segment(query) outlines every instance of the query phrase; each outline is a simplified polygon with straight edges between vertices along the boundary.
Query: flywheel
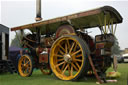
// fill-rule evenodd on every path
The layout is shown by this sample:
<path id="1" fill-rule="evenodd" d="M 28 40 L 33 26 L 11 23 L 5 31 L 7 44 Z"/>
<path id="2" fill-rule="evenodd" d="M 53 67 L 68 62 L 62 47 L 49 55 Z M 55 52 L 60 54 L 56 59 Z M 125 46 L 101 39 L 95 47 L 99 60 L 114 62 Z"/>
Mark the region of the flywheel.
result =
<path id="1" fill-rule="evenodd" d="M 51 75 L 52 72 L 50 67 L 48 65 L 47 68 L 40 67 L 41 72 L 45 75 Z"/>

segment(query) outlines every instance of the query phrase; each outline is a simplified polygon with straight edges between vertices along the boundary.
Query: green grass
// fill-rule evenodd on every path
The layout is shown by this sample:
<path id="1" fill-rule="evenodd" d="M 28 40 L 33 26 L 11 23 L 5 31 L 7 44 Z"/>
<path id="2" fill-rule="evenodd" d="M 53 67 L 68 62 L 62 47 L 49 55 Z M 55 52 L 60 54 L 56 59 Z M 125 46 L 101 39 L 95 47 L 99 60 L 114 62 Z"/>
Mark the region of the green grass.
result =
<path id="1" fill-rule="evenodd" d="M 22 77 L 17 74 L 12 74 L 8 73 L 4 74 L 0 74 L 0 85 L 96 85 L 96 80 L 97 82 L 96 78 L 87 78 L 81 79 L 81 80 L 76 82 L 68 81 L 63 81 L 56 78 L 53 74 L 51 75 L 44 75 L 39 71 L 41 70 L 34 70 L 34 71 L 31 77 Z M 118 67 L 118 71 L 121 73 L 121 77 L 116 79 L 119 81 L 116 83 L 107 83 L 102 85 L 128 85 L 125 83 L 127 83 L 128 67 L 128 63 L 126 64 L 119 64 Z M 111 68 L 107 71 L 112 71 L 113 69 Z"/>

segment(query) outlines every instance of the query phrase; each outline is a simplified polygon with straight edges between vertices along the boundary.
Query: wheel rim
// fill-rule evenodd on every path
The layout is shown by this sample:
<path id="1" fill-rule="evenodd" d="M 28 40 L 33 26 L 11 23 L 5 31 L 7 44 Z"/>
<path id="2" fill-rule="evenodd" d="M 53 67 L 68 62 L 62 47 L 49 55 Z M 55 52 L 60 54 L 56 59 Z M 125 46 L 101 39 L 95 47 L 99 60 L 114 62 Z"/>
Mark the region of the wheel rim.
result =
<path id="1" fill-rule="evenodd" d="M 61 38 L 54 43 L 51 49 L 50 60 L 50 62 L 51 68 L 55 75 L 59 78 L 63 80 L 71 80 L 77 77 L 80 73 L 82 69 L 84 60 L 83 51 L 83 50 L 79 42 L 75 39 L 71 37 L 65 37 Z"/>
<path id="2" fill-rule="evenodd" d="M 30 75 L 32 71 L 32 62 L 30 58 L 28 57 L 30 56 L 25 55 L 21 57 L 18 63 L 18 70 L 20 75 L 24 77 L 30 76 Z"/>

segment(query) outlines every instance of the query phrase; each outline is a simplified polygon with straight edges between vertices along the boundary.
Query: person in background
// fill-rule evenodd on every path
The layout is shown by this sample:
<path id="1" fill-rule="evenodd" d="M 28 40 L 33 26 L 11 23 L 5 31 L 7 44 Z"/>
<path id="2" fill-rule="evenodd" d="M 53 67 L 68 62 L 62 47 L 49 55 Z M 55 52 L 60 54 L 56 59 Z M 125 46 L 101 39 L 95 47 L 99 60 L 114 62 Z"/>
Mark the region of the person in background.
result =
<path id="1" fill-rule="evenodd" d="M 17 69 L 18 67 L 18 62 L 21 56 L 23 56 L 25 54 L 29 54 L 30 52 L 30 51 L 26 45 L 23 45 L 22 51 L 21 49 L 18 55 L 16 60 L 17 62 Z"/>

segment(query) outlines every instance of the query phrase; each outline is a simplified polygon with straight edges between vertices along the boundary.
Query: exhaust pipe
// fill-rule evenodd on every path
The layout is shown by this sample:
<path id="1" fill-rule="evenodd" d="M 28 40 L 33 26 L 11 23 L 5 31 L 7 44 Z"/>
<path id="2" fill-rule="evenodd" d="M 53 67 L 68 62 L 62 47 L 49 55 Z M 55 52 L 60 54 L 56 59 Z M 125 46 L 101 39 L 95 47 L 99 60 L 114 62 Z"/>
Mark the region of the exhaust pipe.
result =
<path id="1" fill-rule="evenodd" d="M 41 0 L 36 0 L 36 19 L 35 17 L 36 22 L 41 21 L 42 20 L 41 13 Z M 37 40 L 37 44 L 40 45 L 40 29 L 37 27 L 36 26 L 37 36 L 36 34 Z"/>
<path id="2" fill-rule="evenodd" d="M 36 16 L 35 20 L 37 21 L 41 21 L 42 20 L 41 13 L 41 0 L 36 0 Z"/>

